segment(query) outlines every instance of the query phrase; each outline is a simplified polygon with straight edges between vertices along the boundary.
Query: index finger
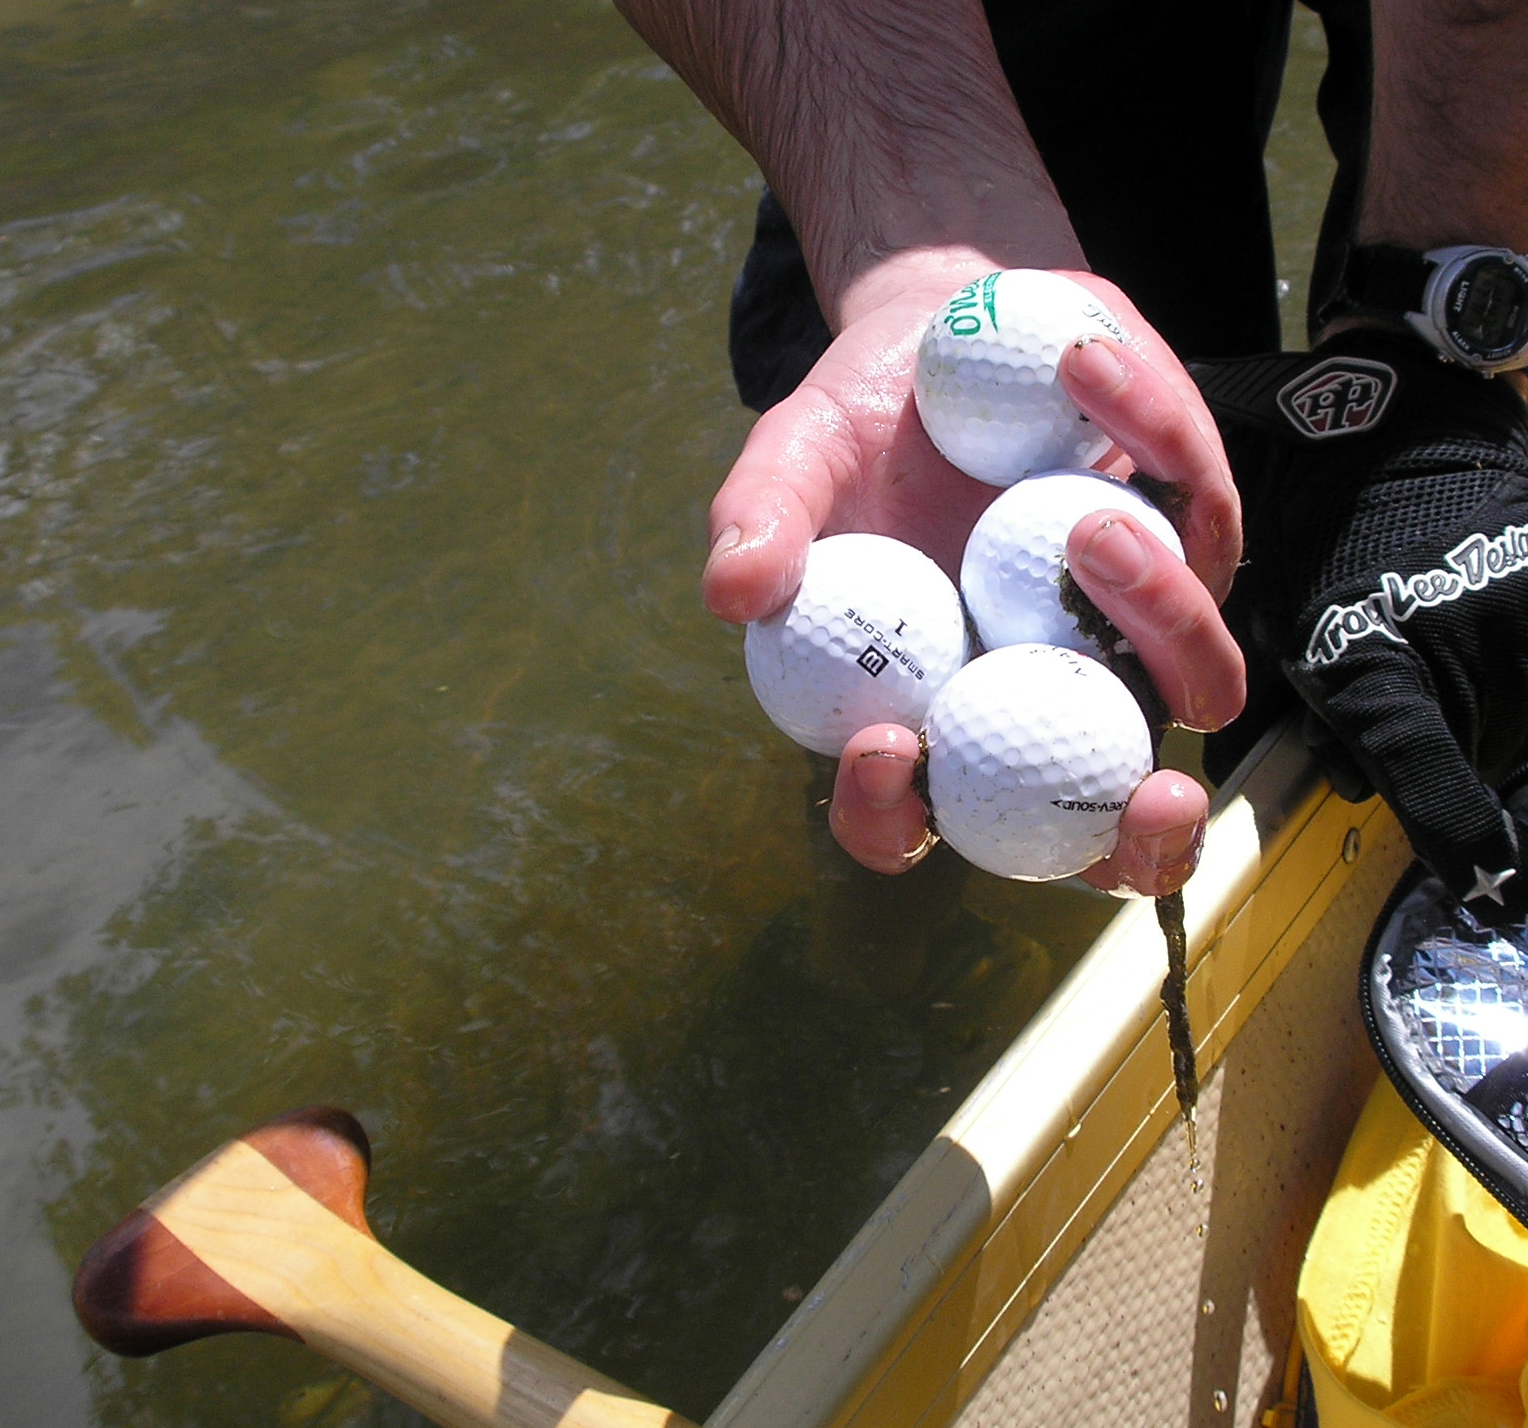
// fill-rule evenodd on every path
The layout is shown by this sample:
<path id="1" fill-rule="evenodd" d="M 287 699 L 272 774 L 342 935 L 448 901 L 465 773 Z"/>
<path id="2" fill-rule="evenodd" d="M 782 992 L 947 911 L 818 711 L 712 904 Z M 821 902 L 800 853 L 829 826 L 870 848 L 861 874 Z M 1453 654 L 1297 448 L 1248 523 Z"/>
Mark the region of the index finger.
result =
<path id="1" fill-rule="evenodd" d="M 1223 449 L 1206 412 L 1202 423 L 1188 396 L 1155 363 L 1129 347 L 1102 337 L 1072 345 L 1062 357 L 1061 370 L 1066 389 L 1080 410 L 1128 454 L 1142 474 L 1168 484 L 1177 495 L 1168 512 L 1183 539 L 1186 561 L 1219 603 L 1226 596 L 1241 554 L 1240 503 Z"/>

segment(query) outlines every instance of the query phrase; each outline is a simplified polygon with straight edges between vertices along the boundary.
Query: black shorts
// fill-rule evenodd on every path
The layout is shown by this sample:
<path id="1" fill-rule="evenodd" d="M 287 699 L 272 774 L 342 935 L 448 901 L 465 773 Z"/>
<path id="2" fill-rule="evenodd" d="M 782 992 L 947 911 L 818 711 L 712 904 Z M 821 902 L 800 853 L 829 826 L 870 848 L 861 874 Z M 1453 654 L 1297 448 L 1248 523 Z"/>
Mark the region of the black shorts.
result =
<path id="1" fill-rule="evenodd" d="M 1291 0 L 984 0 L 997 48 L 1022 112 L 1094 270 L 1116 282 L 1182 358 L 1231 356 L 1278 349 L 1280 342 L 1272 236 L 1262 161 L 1287 51 Z M 792 391 L 830 340 L 787 218 L 767 191 L 760 204 L 754 243 L 733 293 L 729 350 L 740 395 L 747 405 L 761 411 Z M 1318 294 L 1349 224 L 1369 106 L 1369 32 L 1366 0 L 1314 0 L 1326 28 L 1330 58 L 1318 105 L 1338 166 L 1312 288 Z"/>

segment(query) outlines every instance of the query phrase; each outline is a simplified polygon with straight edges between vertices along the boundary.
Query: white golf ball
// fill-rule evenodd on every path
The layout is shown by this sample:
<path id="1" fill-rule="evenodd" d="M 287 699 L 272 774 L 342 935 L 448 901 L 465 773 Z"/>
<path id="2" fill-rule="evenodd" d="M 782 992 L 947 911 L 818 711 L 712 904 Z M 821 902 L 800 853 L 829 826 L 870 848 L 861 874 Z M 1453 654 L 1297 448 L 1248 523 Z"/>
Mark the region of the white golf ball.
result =
<path id="1" fill-rule="evenodd" d="M 869 724 L 887 721 L 918 729 L 936 692 L 969 657 L 967 626 L 957 589 L 936 563 L 912 547 L 886 536 L 851 533 L 823 538 L 810 545 L 802 584 L 786 609 L 746 627 L 744 650 L 748 677 L 759 703 L 775 725 L 802 746 L 836 757 L 853 734 Z"/>
<path id="2" fill-rule="evenodd" d="M 1015 645 L 978 656 L 950 679 L 932 703 L 925 724 L 928 799 L 938 833 L 965 859 L 988 872 L 1012 879 L 1048 880 L 1077 874 L 1109 854 L 1116 845 L 1120 816 L 1131 794 L 1152 768 L 1151 738 L 1146 719 L 1125 685 L 1101 663 L 1071 651 L 1043 645 Z"/>
<path id="3" fill-rule="evenodd" d="M 992 273 L 962 288 L 935 314 L 920 344 L 914 382 L 916 406 L 929 436 L 942 455 L 963 472 L 989 484 L 1006 486 L 1035 471 L 1088 465 L 1109 449 L 1110 441 L 1079 412 L 1057 381 L 1057 365 L 1064 349 L 1085 334 L 1124 338 L 1119 321 L 1084 286 L 1045 270 L 1017 269 Z"/>
<path id="4" fill-rule="evenodd" d="M 1019 643 L 1052 644 L 1098 657 L 1102 652 L 1097 643 L 1079 630 L 1076 616 L 1063 607 L 1060 588 L 1067 538 L 1079 519 L 1097 510 L 1121 510 L 1132 515 L 1181 559 L 1184 547 L 1167 517 L 1138 488 L 1095 471 L 1070 470 L 1038 473 L 1018 482 L 997 497 L 978 520 L 967 541 L 960 574 L 961 590 L 981 644 L 988 650 Z"/>

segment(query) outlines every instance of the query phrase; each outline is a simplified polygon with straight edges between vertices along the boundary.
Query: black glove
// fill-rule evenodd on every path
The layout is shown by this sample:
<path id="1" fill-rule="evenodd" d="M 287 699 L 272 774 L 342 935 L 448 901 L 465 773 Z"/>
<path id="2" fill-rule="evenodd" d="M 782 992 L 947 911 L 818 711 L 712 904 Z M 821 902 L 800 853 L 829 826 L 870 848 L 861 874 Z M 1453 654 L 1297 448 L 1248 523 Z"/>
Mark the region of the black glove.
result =
<path id="1" fill-rule="evenodd" d="M 1418 855 L 1482 922 L 1521 921 L 1528 913 L 1528 823 L 1504 810 L 1501 798 L 1528 781 L 1528 437 L 1524 405 L 1508 382 L 1440 361 L 1418 338 L 1356 331 L 1329 341 L 1313 352 L 1189 364 L 1222 431 L 1243 501 L 1247 555 L 1224 612 L 1249 661 L 1249 715 L 1255 736 L 1291 686 L 1308 707 L 1307 736 L 1342 794 L 1355 800 L 1378 790 L 1393 808 Z M 1210 740 L 1206 770 L 1221 777 L 1246 744 L 1235 734 Z"/>

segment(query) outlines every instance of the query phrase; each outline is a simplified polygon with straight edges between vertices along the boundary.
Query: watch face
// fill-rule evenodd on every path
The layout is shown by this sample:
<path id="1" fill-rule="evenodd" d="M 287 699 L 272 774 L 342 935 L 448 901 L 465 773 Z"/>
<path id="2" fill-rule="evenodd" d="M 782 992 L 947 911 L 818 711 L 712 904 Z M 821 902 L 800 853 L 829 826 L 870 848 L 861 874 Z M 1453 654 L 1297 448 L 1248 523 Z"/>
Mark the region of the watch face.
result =
<path id="1" fill-rule="evenodd" d="M 1478 361 L 1495 362 L 1511 357 L 1528 344 L 1528 274 L 1523 267 L 1494 256 L 1482 256 L 1466 262 L 1449 283 L 1444 300 L 1444 318 L 1448 335 L 1465 355 Z"/>

